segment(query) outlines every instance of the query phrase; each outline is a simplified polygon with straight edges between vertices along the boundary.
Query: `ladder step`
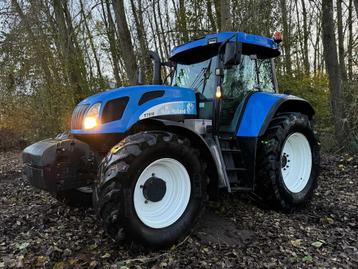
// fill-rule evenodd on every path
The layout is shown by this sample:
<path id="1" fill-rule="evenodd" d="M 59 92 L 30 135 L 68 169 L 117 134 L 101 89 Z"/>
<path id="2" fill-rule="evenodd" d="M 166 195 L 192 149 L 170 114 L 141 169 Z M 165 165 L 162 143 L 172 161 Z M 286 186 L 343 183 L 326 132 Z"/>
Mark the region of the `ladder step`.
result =
<path id="1" fill-rule="evenodd" d="M 222 148 L 222 152 L 237 153 L 241 152 L 241 150 L 239 149 L 234 149 L 226 148 Z"/>
<path id="2" fill-rule="evenodd" d="M 217 138 L 221 141 L 231 141 L 234 139 L 231 137 L 219 137 Z"/>
<path id="3" fill-rule="evenodd" d="M 230 172 L 243 171 L 247 171 L 247 169 L 245 168 L 227 168 L 226 171 Z"/>
<path id="4" fill-rule="evenodd" d="M 234 191 L 249 191 L 247 192 L 252 191 L 253 191 L 253 188 L 247 187 L 233 187 L 232 185 L 231 190 Z"/>

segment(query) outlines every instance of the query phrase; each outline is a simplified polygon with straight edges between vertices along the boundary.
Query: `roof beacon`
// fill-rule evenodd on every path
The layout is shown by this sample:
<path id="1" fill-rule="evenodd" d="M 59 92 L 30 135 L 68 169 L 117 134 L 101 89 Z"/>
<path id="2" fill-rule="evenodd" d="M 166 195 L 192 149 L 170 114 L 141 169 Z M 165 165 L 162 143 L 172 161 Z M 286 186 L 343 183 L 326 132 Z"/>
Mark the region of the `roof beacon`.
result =
<path id="1" fill-rule="evenodd" d="M 273 40 L 278 44 L 282 42 L 282 32 L 278 31 L 275 31 L 273 35 Z"/>

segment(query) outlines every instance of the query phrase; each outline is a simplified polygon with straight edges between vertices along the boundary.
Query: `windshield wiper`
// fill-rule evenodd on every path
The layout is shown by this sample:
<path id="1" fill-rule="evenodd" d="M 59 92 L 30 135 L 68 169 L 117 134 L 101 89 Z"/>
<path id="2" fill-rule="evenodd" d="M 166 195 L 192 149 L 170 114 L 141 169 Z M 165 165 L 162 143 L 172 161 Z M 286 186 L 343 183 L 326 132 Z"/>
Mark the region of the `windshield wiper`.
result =
<path id="1" fill-rule="evenodd" d="M 212 58 L 211 58 L 207 67 L 207 69 L 204 75 L 203 88 L 201 93 L 204 94 L 205 86 L 206 88 L 207 81 L 210 76 L 210 71 L 212 62 Z M 206 73 L 209 72 L 209 75 Z"/>
<path id="2" fill-rule="evenodd" d="M 198 87 L 199 88 L 202 83 L 204 83 L 202 92 L 203 92 L 206 84 L 206 82 L 209 76 L 207 74 L 208 70 L 210 73 L 211 62 L 212 64 L 212 58 L 211 58 L 207 66 L 202 68 L 200 72 L 198 73 L 193 82 L 190 88 L 194 88 L 196 91 Z"/>

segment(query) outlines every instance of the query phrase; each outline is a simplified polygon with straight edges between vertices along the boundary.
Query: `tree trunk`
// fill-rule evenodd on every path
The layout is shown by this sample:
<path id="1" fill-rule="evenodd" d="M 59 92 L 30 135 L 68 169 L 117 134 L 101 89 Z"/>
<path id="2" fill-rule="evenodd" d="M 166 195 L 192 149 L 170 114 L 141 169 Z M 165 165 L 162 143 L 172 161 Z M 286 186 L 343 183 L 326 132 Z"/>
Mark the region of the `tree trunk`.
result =
<path id="1" fill-rule="evenodd" d="M 41 67 L 44 73 L 44 75 L 45 81 L 47 86 L 50 87 L 53 82 L 53 80 L 51 74 L 51 69 L 50 71 L 48 62 L 45 57 L 43 57 L 44 50 L 43 43 L 37 39 L 31 27 L 31 23 L 26 17 L 18 2 L 16 0 L 12 0 L 12 5 L 15 11 L 19 16 L 24 25 L 27 32 L 34 43 L 34 51 L 35 55 L 38 59 Z"/>
<path id="2" fill-rule="evenodd" d="M 97 72 L 98 78 L 99 76 L 100 86 L 103 87 L 105 83 L 102 74 L 101 69 L 100 62 L 97 55 L 96 49 L 94 44 L 93 37 L 88 24 L 87 19 L 85 12 L 84 5 L 82 0 L 79 0 L 81 9 L 80 11 L 82 15 L 83 21 L 87 34 L 90 46 L 90 47 L 92 51 L 96 66 Z"/>
<path id="3" fill-rule="evenodd" d="M 126 19 L 124 5 L 123 0 L 113 0 L 113 7 L 115 15 L 118 31 L 118 37 L 120 41 L 121 54 L 123 59 L 128 78 L 129 83 L 133 85 L 136 83 L 137 64 L 133 46 L 132 44 L 131 37 Z"/>
<path id="4" fill-rule="evenodd" d="M 326 64 L 326 68 L 328 73 L 330 90 L 331 96 L 330 95 L 331 100 L 333 120 L 334 120 L 335 132 L 336 141 L 340 143 L 344 143 L 345 139 L 345 134 L 343 121 L 344 115 L 344 111 L 342 91 L 342 83 L 340 67 L 338 62 L 337 47 L 336 42 L 334 25 L 333 8 L 333 0 L 322 0 L 322 25 L 323 39 L 324 57 Z"/>
<path id="5" fill-rule="evenodd" d="M 210 27 L 213 32 L 215 32 L 217 28 L 216 29 L 216 25 L 212 10 L 212 2 L 211 0 L 207 0 L 206 3 L 207 7 L 206 5 L 208 16 L 208 18 L 210 23 Z"/>
<path id="6" fill-rule="evenodd" d="M 164 34 L 163 18 L 161 9 L 161 5 L 159 0 L 157 0 L 157 13 L 159 20 L 159 28 L 160 30 L 159 35 L 163 36 L 162 37 L 162 41 L 164 49 L 164 54 L 162 59 L 167 59 L 169 56 L 169 49 L 166 38 Z"/>
<path id="7" fill-rule="evenodd" d="M 150 75 L 150 64 L 151 66 L 149 55 L 147 41 L 146 34 L 144 29 L 143 20 L 143 16 L 142 5 L 141 0 L 137 1 L 138 3 L 138 10 L 134 2 L 134 0 L 130 0 L 132 12 L 133 15 L 136 28 L 139 42 L 140 51 L 140 55 L 141 57 L 140 62 L 143 66 L 143 69 L 145 76 L 146 74 L 149 79 Z"/>
<path id="8" fill-rule="evenodd" d="M 108 1 L 106 1 L 106 7 L 104 6 L 104 2 L 105 1 L 101 0 L 101 5 L 103 16 L 103 20 L 105 25 L 107 38 L 108 38 L 109 48 L 112 60 L 113 71 L 117 87 L 121 85 L 122 81 L 120 77 L 119 58 L 117 44 L 116 36 L 116 32 L 113 18 L 111 12 L 110 5 Z"/>
<path id="9" fill-rule="evenodd" d="M 353 35 L 353 0 L 349 0 L 348 13 L 348 30 L 349 34 L 348 47 L 348 74 L 349 80 L 352 80 L 353 78 Z"/>
<path id="10" fill-rule="evenodd" d="M 230 0 L 222 0 L 220 8 L 221 8 L 221 31 L 232 31 L 232 24 L 230 8 Z"/>
<path id="11" fill-rule="evenodd" d="M 179 14 L 178 21 L 178 25 L 179 31 L 181 34 L 183 43 L 184 42 L 188 42 L 189 40 L 187 25 L 186 17 L 187 17 L 185 4 L 184 0 L 179 0 L 179 9 L 178 16 Z"/>
<path id="12" fill-rule="evenodd" d="M 338 43 L 339 61 L 341 73 L 342 80 L 345 81 L 347 78 L 346 74 L 346 70 L 344 56 L 344 38 L 342 16 L 342 0 L 337 0 L 337 17 Z"/>
<path id="13" fill-rule="evenodd" d="M 307 12 L 305 2 L 305 0 L 301 0 L 302 7 L 303 25 L 303 53 L 304 65 L 305 73 L 308 74 L 309 74 L 310 70 L 310 66 L 308 53 L 308 44 L 309 32 L 307 20 Z"/>
<path id="14" fill-rule="evenodd" d="M 75 88 L 75 102 L 83 98 L 87 95 L 89 91 L 87 82 L 86 77 L 86 69 L 85 64 L 82 53 L 78 44 L 75 33 L 73 28 L 70 14 L 67 5 L 67 1 L 53 0 L 53 5 L 57 30 L 56 28 L 57 36 L 59 41 L 61 54 L 64 60 L 64 69 L 66 70 L 70 84 Z"/>
<path id="15" fill-rule="evenodd" d="M 214 0 L 215 9 L 217 24 L 219 32 L 220 31 L 222 31 L 221 18 L 221 0 Z"/>
<path id="16" fill-rule="evenodd" d="M 158 40 L 158 45 L 160 58 L 162 59 L 164 58 L 164 54 L 162 44 L 162 39 L 161 37 L 159 25 L 157 17 L 156 6 L 156 1 L 152 1 L 152 5 L 153 17 L 155 27 L 155 31 L 153 32 L 155 36 Z"/>
<path id="17" fill-rule="evenodd" d="M 357 18 L 358 16 L 358 0 L 354 0 L 355 7 L 356 13 Z"/>
<path id="18" fill-rule="evenodd" d="M 283 41 L 284 53 L 285 65 L 286 73 L 287 75 L 291 75 L 292 71 L 291 52 L 291 37 L 288 20 L 287 11 L 286 0 L 280 0 L 280 5 L 282 17 L 283 34 L 284 42 Z"/>

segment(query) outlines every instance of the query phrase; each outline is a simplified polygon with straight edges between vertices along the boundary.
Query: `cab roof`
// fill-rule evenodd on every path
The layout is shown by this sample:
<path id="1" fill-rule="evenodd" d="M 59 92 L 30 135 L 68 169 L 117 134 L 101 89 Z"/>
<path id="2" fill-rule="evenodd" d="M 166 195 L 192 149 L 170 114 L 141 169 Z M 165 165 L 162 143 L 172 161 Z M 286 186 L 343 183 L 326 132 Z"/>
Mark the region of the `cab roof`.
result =
<path id="1" fill-rule="evenodd" d="M 204 52 L 205 48 L 217 48 L 221 43 L 237 34 L 237 40 L 243 44 L 244 53 L 249 54 L 261 54 L 262 57 L 275 57 L 280 55 L 279 46 L 273 39 L 261 36 L 246 33 L 242 32 L 221 32 L 217 33 L 209 34 L 203 37 L 187 43 L 175 47 L 171 50 L 171 54 L 170 59 L 175 61 L 188 53 L 193 52 L 197 53 Z"/>

